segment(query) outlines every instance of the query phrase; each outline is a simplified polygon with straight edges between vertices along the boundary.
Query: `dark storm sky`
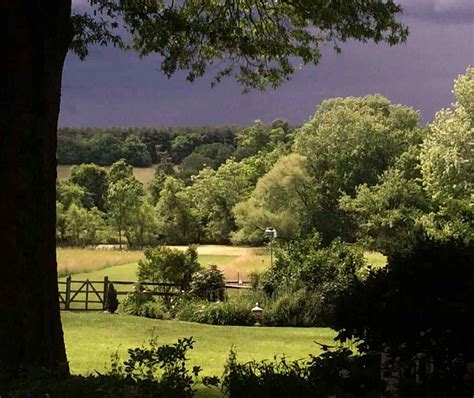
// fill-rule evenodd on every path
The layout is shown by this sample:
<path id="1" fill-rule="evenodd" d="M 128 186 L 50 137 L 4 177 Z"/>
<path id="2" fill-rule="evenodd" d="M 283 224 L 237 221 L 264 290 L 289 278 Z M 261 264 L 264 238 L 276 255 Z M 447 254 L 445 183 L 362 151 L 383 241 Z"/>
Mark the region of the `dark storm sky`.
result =
<path id="1" fill-rule="evenodd" d="M 306 67 L 295 74 L 292 79 L 277 90 L 269 89 L 263 93 L 241 94 L 241 88 L 230 79 L 211 89 L 209 79 L 203 78 L 192 84 L 186 81 L 183 74 L 178 74 L 169 80 L 159 73 L 157 57 L 149 57 L 141 60 L 133 53 L 125 53 L 109 48 L 93 48 L 86 62 L 81 62 L 73 55 L 68 55 L 64 72 L 60 122 L 60 126 L 136 126 L 153 125 L 162 126 L 220 124 L 250 124 L 258 118 L 268 123 L 277 118 L 284 118 L 293 123 L 302 123 L 312 115 L 316 106 L 325 98 L 340 96 L 358 96 L 374 93 L 385 95 L 393 102 L 407 104 L 420 111 L 424 122 L 430 122 L 438 109 L 449 106 L 453 100 L 451 92 L 453 79 L 464 71 L 469 64 L 474 65 L 474 0 L 402 0 L 405 10 L 402 20 L 410 27 L 410 35 L 406 44 L 390 48 L 383 45 L 363 44 L 352 42 L 345 45 L 342 54 L 337 55 L 328 49 L 324 51 L 320 64 L 316 67 Z M 87 0 L 75 0 L 76 8 Z"/>

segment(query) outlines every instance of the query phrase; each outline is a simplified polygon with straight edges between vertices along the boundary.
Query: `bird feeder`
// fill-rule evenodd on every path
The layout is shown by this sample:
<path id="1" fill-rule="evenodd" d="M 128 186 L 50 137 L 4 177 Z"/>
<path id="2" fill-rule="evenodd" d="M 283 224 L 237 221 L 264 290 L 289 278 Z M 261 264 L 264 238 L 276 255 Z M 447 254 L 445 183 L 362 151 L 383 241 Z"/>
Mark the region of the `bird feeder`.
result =
<path id="1" fill-rule="evenodd" d="M 254 318 L 255 320 L 255 326 L 261 326 L 263 311 L 263 309 L 259 307 L 258 303 L 256 303 L 256 306 L 251 310 Z"/>
<path id="2" fill-rule="evenodd" d="M 273 239 L 277 238 L 277 232 L 275 228 L 273 227 L 266 227 L 264 232 L 265 236 L 270 238 Z"/>

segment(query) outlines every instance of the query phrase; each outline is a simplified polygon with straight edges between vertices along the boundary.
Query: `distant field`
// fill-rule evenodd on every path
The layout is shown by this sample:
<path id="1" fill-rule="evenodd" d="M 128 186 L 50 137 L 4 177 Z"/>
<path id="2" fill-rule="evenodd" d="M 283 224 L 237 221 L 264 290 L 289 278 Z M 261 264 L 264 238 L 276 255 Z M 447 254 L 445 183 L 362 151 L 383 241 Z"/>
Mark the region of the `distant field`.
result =
<path id="1" fill-rule="evenodd" d="M 105 276 L 111 281 L 127 281 L 132 282 L 137 281 L 138 261 L 144 257 L 141 251 L 108 251 L 89 249 L 71 249 L 57 248 L 59 279 L 63 283 L 66 279 L 66 275 L 72 275 L 72 289 L 79 289 L 85 279 L 97 282 L 103 281 Z M 270 257 L 263 248 L 251 248 L 215 245 L 203 245 L 198 247 L 198 260 L 203 267 L 213 264 L 218 266 L 224 273 L 227 280 L 234 281 L 239 279 L 244 281 L 249 279 L 249 273 L 253 271 L 262 272 L 270 266 Z M 379 253 L 366 252 L 365 255 L 371 265 L 377 268 L 385 265 L 386 260 L 384 256 Z M 132 285 L 116 285 L 116 289 L 120 292 L 129 292 L 134 290 Z M 84 292 L 80 292 L 77 298 L 79 300 L 85 300 Z M 82 304 L 74 303 L 71 308 L 83 308 Z M 180 250 L 185 250 L 186 246 L 171 246 Z M 100 304 L 94 303 L 89 308 L 99 308 Z M 61 292 L 66 288 L 61 284 Z"/>
<path id="2" fill-rule="evenodd" d="M 143 253 L 139 251 L 106 251 L 90 249 L 79 249 L 57 248 L 58 262 L 58 271 L 60 275 L 75 274 L 74 279 L 81 279 L 100 280 L 106 275 L 112 280 L 135 281 L 136 277 L 138 260 L 143 259 Z M 262 271 L 270 266 L 270 255 L 261 254 L 262 250 L 258 248 L 249 248 L 214 245 L 203 245 L 198 247 L 198 260 L 202 266 L 217 265 L 224 273 L 227 279 L 235 280 L 239 277 L 244 280 L 248 278 L 248 274 L 253 271 Z M 184 251 L 186 246 L 171 246 Z"/>
<path id="3" fill-rule="evenodd" d="M 59 276 L 64 276 L 68 274 L 74 274 L 76 279 L 102 279 L 106 276 L 113 280 L 131 281 L 136 279 L 137 262 L 144 257 L 141 251 L 112 251 L 88 249 L 80 249 L 58 248 L 57 251 Z M 216 245 L 202 245 L 198 247 L 199 261 L 203 267 L 213 264 L 218 266 L 224 273 L 227 279 L 235 281 L 238 277 L 244 281 L 252 271 L 260 272 L 270 267 L 270 255 L 262 248 L 253 248 Z M 382 267 L 386 264 L 386 257 L 379 252 L 366 252 L 364 254 L 369 264 L 377 268 Z M 180 250 L 185 250 L 187 246 L 170 246 Z"/>
<path id="4" fill-rule="evenodd" d="M 110 281 L 127 281 L 132 282 L 137 281 L 138 261 L 144 257 L 142 252 L 134 251 L 105 251 L 90 249 L 67 249 L 57 248 L 59 280 L 64 282 L 67 275 L 72 275 L 72 290 L 79 289 L 82 283 L 77 281 L 89 280 L 96 282 L 104 281 L 104 277 L 108 277 Z M 252 271 L 261 271 L 269 267 L 270 256 L 261 254 L 262 249 L 212 245 L 198 246 L 198 260 L 203 267 L 213 264 L 218 266 L 224 273 L 227 280 L 235 281 L 239 278 L 243 280 L 248 280 L 248 274 Z M 116 285 L 117 292 L 133 292 L 133 285 Z M 85 300 L 85 294 L 83 291 L 77 295 L 77 300 Z M 71 308 L 83 308 L 83 304 L 77 303 L 72 304 Z M 89 308 L 100 308 L 100 304 L 92 303 Z M 177 249 L 186 250 L 186 246 L 172 246 Z M 64 291 L 65 287 L 61 285 L 60 291 Z"/>
<path id="5" fill-rule="evenodd" d="M 147 185 L 153 178 L 155 174 L 155 166 L 150 166 L 152 167 L 140 168 L 134 167 L 133 172 L 134 175 L 137 179 Z M 70 170 L 73 165 L 57 165 L 57 176 L 60 181 L 67 180 L 70 176 Z M 108 168 L 110 167 L 105 167 Z"/>
<path id="6" fill-rule="evenodd" d="M 57 254 L 58 272 L 60 276 L 71 274 L 85 273 L 99 270 L 99 269 L 126 264 L 135 263 L 144 257 L 142 251 L 114 251 L 86 249 L 57 248 Z"/>

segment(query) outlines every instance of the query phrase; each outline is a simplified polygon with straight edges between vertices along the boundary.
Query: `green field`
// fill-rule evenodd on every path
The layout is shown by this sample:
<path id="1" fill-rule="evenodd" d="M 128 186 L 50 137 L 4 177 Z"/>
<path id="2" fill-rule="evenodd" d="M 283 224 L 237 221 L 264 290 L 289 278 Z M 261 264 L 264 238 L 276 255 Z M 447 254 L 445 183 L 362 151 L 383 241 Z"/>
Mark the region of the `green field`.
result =
<path id="1" fill-rule="evenodd" d="M 134 175 L 137 179 L 147 185 L 153 178 L 155 174 L 155 166 L 149 167 L 134 167 L 133 172 Z M 70 170 L 73 165 L 57 165 L 57 178 L 62 181 L 69 179 L 70 175 Z M 111 166 L 106 166 L 107 169 Z"/>
<path id="2" fill-rule="evenodd" d="M 139 251 L 106 251 L 90 249 L 75 249 L 57 248 L 58 262 L 58 271 L 61 277 L 67 274 L 75 275 L 74 279 L 81 279 L 100 280 L 106 275 L 112 280 L 123 281 L 136 281 L 137 261 L 143 258 L 143 253 Z M 247 279 L 250 272 L 255 271 L 262 271 L 270 267 L 270 257 L 264 249 L 214 245 L 202 245 L 198 247 L 199 261 L 203 267 L 213 264 L 217 265 L 224 273 L 228 280 Z M 386 257 L 377 252 L 366 252 L 365 257 L 370 264 L 377 268 L 386 265 Z M 186 246 L 170 246 L 184 251 Z"/>
<path id="3" fill-rule="evenodd" d="M 196 342 L 194 349 L 189 353 L 190 365 L 201 365 L 204 375 L 222 375 L 223 367 L 230 349 L 234 345 L 239 361 L 271 359 L 276 355 L 283 355 L 290 360 L 306 357 L 310 354 L 320 354 L 320 348 L 314 341 L 333 346 L 335 332 L 327 328 L 298 328 L 215 326 L 177 321 L 163 321 L 125 315 L 101 313 L 84 313 L 62 312 L 62 322 L 71 371 L 76 374 L 88 374 L 95 371 L 103 371 L 110 362 L 110 355 L 116 351 L 125 359 L 126 349 L 141 346 L 153 336 L 157 336 L 159 342 L 168 343 L 174 342 L 179 338 L 192 336 Z"/>
<path id="4" fill-rule="evenodd" d="M 126 251 L 83 249 L 73 249 L 57 248 L 59 281 L 64 283 L 67 275 L 72 275 L 72 291 L 82 288 L 82 282 L 75 282 L 88 280 L 93 281 L 96 288 L 101 291 L 101 282 L 107 276 L 111 282 L 120 281 L 137 282 L 138 260 L 144 257 L 142 252 L 134 251 Z M 269 266 L 270 259 L 268 255 L 261 254 L 262 250 L 258 248 L 251 248 L 211 245 L 203 245 L 198 247 L 198 260 L 203 267 L 213 264 L 217 265 L 224 273 L 227 280 L 235 281 L 239 278 L 243 280 L 248 280 L 248 273 L 255 270 L 262 271 Z M 75 302 L 71 305 L 71 309 L 84 308 L 84 304 L 77 302 L 77 300 L 85 300 L 86 294 L 83 289 L 75 298 Z M 116 291 L 125 293 L 133 291 L 133 285 L 121 285 L 115 284 Z M 90 303 L 89 309 L 98 309 L 102 308 L 100 303 Z M 98 300 L 95 294 L 91 292 L 88 299 Z M 65 294 L 66 285 L 60 284 L 60 291 Z M 171 246 L 180 250 L 185 250 L 186 246 Z M 119 295 L 119 300 L 124 296 Z"/>
<path id="5" fill-rule="evenodd" d="M 135 263 L 144 257 L 143 252 L 139 251 L 125 251 L 103 250 L 68 248 L 56 248 L 57 256 L 58 272 L 60 276 L 64 276 L 70 274 L 88 273 L 109 267 L 126 264 Z"/>
<path id="6" fill-rule="evenodd" d="M 106 251 L 90 249 L 75 249 L 57 248 L 58 262 L 58 271 L 61 277 L 70 274 L 74 275 L 74 279 L 85 280 L 83 279 L 100 280 L 107 275 L 111 280 L 124 281 L 136 281 L 137 261 L 143 258 L 143 253 L 138 251 Z M 213 264 L 217 265 L 224 273 L 228 280 L 247 279 L 250 272 L 265 270 L 270 264 L 270 256 L 266 254 L 261 254 L 262 250 L 257 248 L 252 248 L 212 245 L 203 245 L 198 247 L 198 260 L 203 267 Z M 186 246 L 171 246 L 185 251 Z"/>

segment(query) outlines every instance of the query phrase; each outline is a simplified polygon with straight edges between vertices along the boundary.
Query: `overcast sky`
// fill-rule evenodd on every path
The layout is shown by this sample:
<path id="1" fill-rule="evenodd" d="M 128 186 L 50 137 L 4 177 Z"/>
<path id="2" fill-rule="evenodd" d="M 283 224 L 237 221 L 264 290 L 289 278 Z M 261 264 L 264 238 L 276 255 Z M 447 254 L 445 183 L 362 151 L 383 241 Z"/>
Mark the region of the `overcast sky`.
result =
<path id="1" fill-rule="evenodd" d="M 340 96 L 360 96 L 372 93 L 379 93 L 388 97 L 392 102 L 407 104 L 421 112 L 424 123 L 430 122 L 438 109 L 449 106 L 453 100 L 451 92 L 453 79 L 464 71 L 468 65 L 474 65 L 474 0 L 402 0 L 405 10 L 402 20 L 409 26 L 410 35 L 406 44 L 390 48 L 384 45 L 363 44 L 352 42 L 344 45 L 342 54 L 337 55 L 328 49 L 324 51 L 320 64 L 315 67 L 306 67 L 295 74 L 291 80 L 276 90 L 270 89 L 263 93 L 241 94 L 241 87 L 230 79 L 210 89 L 210 79 L 203 78 L 192 84 L 186 81 L 183 74 L 178 74 L 169 80 L 160 74 L 158 58 L 150 57 L 141 60 L 132 52 L 125 53 L 111 48 L 92 48 L 89 57 L 82 63 L 73 54 L 68 55 L 64 71 L 60 121 L 60 126 L 164 126 L 218 124 L 250 124 L 258 118 L 268 123 L 277 118 L 284 118 L 293 123 L 302 123 L 312 115 L 316 106 L 325 98 Z M 75 0 L 76 8 L 87 0 Z"/>

